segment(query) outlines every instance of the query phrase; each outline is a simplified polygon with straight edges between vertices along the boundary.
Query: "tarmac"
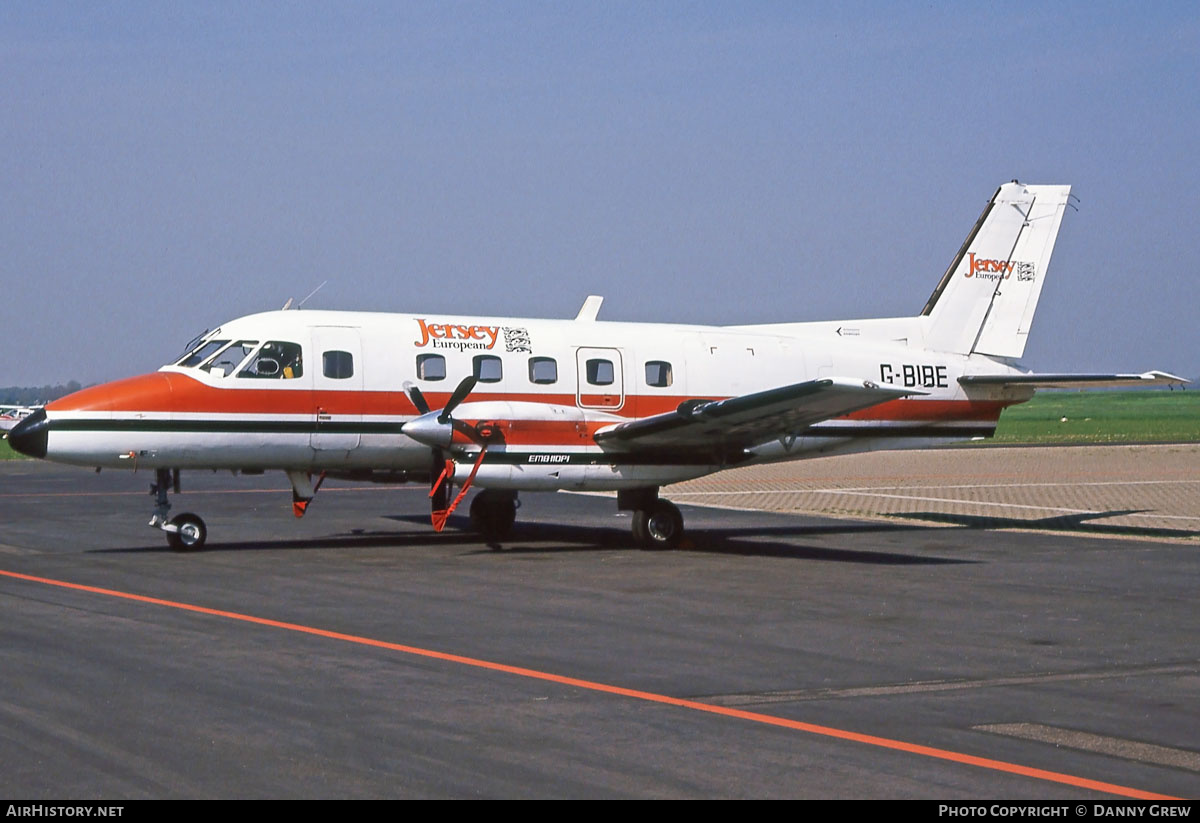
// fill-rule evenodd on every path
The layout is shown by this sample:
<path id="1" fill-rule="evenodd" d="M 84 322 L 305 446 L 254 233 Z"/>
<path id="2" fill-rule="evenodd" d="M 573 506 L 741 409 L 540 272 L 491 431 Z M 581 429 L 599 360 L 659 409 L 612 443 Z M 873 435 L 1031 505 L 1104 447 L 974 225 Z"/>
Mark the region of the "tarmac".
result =
<path id="1" fill-rule="evenodd" d="M 456 515 L 442 534 L 431 533 L 424 488 L 326 484 L 303 520 L 293 519 L 285 478 L 186 472 L 172 511 L 196 511 L 209 522 L 209 546 L 197 553 L 172 553 L 149 520 L 148 473 L 92 472 L 21 460 L 0 467 L 0 795 L 33 799 L 465 797 L 728 798 L 783 797 L 1086 800 L 1200 795 L 1200 618 L 1194 600 L 1200 578 L 1200 448 L 1190 445 L 1035 449 L 985 447 L 833 458 L 728 473 L 663 490 L 684 511 L 689 535 L 677 551 L 634 549 L 627 518 L 603 495 L 523 494 L 515 536 L 500 547 L 482 546 Z"/>
<path id="2" fill-rule="evenodd" d="M 694 504 L 790 513 L 817 513 L 836 517 L 881 518 L 920 522 L 1062 531 L 1100 536 L 1121 536 L 1188 541 L 1200 536 L 1200 444 L 1167 444 L 1163 445 L 950 448 L 915 452 L 879 452 L 731 470 L 670 488 L 670 499 Z"/>

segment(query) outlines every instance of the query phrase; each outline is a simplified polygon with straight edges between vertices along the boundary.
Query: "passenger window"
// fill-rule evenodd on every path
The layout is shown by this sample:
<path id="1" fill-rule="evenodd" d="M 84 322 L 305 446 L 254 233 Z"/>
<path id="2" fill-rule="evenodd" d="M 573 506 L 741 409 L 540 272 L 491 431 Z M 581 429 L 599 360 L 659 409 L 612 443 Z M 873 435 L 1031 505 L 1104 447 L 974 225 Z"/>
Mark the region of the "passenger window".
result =
<path id="1" fill-rule="evenodd" d="M 296 343 L 277 341 L 269 341 L 256 353 L 238 373 L 238 378 L 279 379 L 292 379 L 300 377 L 303 373 L 301 351 L 301 347 Z"/>
<path id="2" fill-rule="evenodd" d="M 208 362 L 201 366 L 201 369 L 222 376 L 226 376 L 232 373 L 258 345 L 258 340 L 241 340 L 227 347 Z"/>
<path id="3" fill-rule="evenodd" d="M 445 359 L 442 355 L 434 354 L 419 354 L 416 359 L 417 377 L 422 380 L 437 381 L 445 379 L 446 375 L 446 364 Z"/>
<path id="4" fill-rule="evenodd" d="M 333 379 L 346 379 L 352 377 L 354 372 L 352 354 L 348 352 L 335 350 L 323 352 L 323 373 L 325 377 Z"/>
<path id="5" fill-rule="evenodd" d="M 556 362 L 553 358 L 541 357 L 534 357 L 529 359 L 529 378 L 531 383 L 538 384 L 554 384 L 557 380 L 557 366 Z"/>
<path id="6" fill-rule="evenodd" d="M 593 385 L 610 385 L 614 382 L 615 376 L 614 368 L 612 362 L 606 359 L 590 359 L 586 361 L 586 372 L 587 382 Z"/>
<path id="7" fill-rule="evenodd" d="M 473 358 L 473 373 L 479 382 L 487 383 L 500 382 L 502 378 L 502 363 L 500 358 L 492 355 L 478 355 Z"/>
<path id="8" fill-rule="evenodd" d="M 645 379 L 648 386 L 657 387 L 667 387 L 672 385 L 673 380 L 672 367 L 670 363 L 665 361 L 650 361 L 645 363 Z"/>

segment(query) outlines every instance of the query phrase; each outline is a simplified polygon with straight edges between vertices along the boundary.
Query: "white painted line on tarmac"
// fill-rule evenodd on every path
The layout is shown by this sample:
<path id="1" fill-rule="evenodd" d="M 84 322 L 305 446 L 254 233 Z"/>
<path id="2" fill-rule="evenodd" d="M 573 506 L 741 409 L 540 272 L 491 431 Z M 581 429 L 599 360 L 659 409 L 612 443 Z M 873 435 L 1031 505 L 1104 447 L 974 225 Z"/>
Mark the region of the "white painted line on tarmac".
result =
<path id="1" fill-rule="evenodd" d="M 790 494 L 827 494 L 967 505 L 1074 514 L 1105 515 L 1110 513 L 1106 511 L 1061 507 L 1051 507 L 956 498 L 949 498 L 904 494 L 891 494 L 863 489 L 834 489 L 783 489 L 732 491 L 714 491 L 700 492 L 674 491 L 671 496 L 676 499 L 692 497 L 707 497 Z M 1180 520 L 1200 522 L 1200 517 L 1194 516 L 1130 512 L 1114 516 L 1147 518 L 1157 520 Z M 880 489 L 929 488 L 1004 488 L 999 486 L 890 487 L 873 487 Z M 1057 486 L 1061 484 L 1022 484 L 1033 486 Z M 1177 482 L 1188 483 L 1200 481 L 1146 481 L 1151 482 Z"/>
<path id="2" fill-rule="evenodd" d="M 1014 723 L 1010 724 L 994 724 L 975 726 L 975 730 L 1046 743 L 1069 748 L 1114 756 L 1129 760 L 1200 772 L 1200 753 L 1192 751 L 1144 743 L 1127 739 L 1100 735 L 1033 723 Z"/>
<path id="3" fill-rule="evenodd" d="M 756 490 L 706 491 L 674 491 L 674 497 L 685 494 L 713 496 L 724 494 L 795 493 L 831 493 L 892 491 L 909 489 L 916 490 L 920 489 L 929 490 L 1012 488 L 1102 486 L 1120 486 L 1182 484 L 1200 484 L 1200 479 L 1190 480 L 1113 481 L 1033 483 L 930 485 L 897 485 L 854 487 L 835 487 L 812 489 L 805 488 Z"/>
<path id="4" fill-rule="evenodd" d="M 791 690 L 704 696 L 705 701 L 729 706 L 865 697 L 872 697 L 1014 686 L 1043 685 L 1047 683 L 1072 682 L 1167 675 L 1194 675 L 1198 668 L 1198 661 L 1160 666 L 1118 668 L 1100 671 L 1026 674 L 969 680 L 916 681 L 905 683 L 870 686 Z"/>

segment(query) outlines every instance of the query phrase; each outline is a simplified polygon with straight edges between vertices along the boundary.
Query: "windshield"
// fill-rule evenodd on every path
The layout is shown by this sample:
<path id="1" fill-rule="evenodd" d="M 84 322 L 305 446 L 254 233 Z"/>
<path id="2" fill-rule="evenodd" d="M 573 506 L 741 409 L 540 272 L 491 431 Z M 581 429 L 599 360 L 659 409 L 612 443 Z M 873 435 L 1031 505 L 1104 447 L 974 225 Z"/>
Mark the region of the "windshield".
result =
<path id="1" fill-rule="evenodd" d="M 212 340 L 206 341 L 179 360 L 176 365 L 184 367 L 193 367 L 206 360 L 212 355 L 231 342 L 226 338 L 225 340 Z"/>
<path id="2" fill-rule="evenodd" d="M 233 341 L 228 337 L 214 337 L 204 340 L 176 362 L 176 366 L 187 368 L 196 368 L 218 377 L 226 377 L 236 373 L 239 378 L 280 379 L 293 379 L 303 376 L 302 350 L 299 344 L 287 341 L 267 341 L 260 346 L 260 341 L 244 339 Z"/>
<path id="3" fill-rule="evenodd" d="M 220 376 L 226 376 L 232 373 L 236 368 L 251 352 L 259 343 L 255 340 L 239 340 L 221 351 L 207 362 L 201 365 L 201 369 Z"/>

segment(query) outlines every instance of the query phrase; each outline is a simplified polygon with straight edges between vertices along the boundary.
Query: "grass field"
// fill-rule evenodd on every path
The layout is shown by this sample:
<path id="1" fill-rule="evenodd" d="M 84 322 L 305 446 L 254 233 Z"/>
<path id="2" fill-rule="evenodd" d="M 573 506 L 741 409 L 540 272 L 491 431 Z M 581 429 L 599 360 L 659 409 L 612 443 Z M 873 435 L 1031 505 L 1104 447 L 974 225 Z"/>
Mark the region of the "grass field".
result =
<path id="1" fill-rule="evenodd" d="M 1000 444 L 1029 443 L 1114 443 L 1135 442 L 1200 441 L 1200 391 L 1094 391 L 1090 392 L 1043 392 L 1027 403 L 1011 407 L 1003 413 L 993 442 Z"/>
<path id="2" fill-rule="evenodd" d="M 1057 443 L 1121 443 L 1144 442 L 1200 442 L 1200 391 L 1094 391 L 1090 392 L 1043 392 L 1027 403 L 1009 408 L 1003 413 L 995 437 L 990 442 L 998 444 Z M 0 440 L 0 460 L 24 458 L 13 451 L 6 440 Z"/>

